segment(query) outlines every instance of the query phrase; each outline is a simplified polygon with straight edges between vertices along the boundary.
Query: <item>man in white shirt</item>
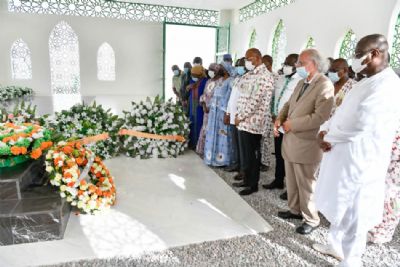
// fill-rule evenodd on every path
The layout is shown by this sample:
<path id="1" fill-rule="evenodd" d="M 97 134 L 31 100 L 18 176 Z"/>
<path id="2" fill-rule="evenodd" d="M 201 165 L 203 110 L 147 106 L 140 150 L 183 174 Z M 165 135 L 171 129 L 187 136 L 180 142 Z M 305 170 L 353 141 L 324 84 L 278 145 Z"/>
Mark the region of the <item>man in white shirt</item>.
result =
<path id="1" fill-rule="evenodd" d="M 227 111 L 224 120 L 225 124 L 229 124 L 232 125 L 233 131 L 233 136 L 232 140 L 235 153 L 237 153 L 237 164 L 234 166 L 230 166 L 224 170 L 229 171 L 238 171 L 239 173 L 235 176 L 235 180 L 243 180 L 244 176 L 240 163 L 241 153 L 243 153 L 243 149 L 240 149 L 239 136 L 237 128 L 235 124 L 235 118 L 237 114 L 237 105 L 241 94 L 240 90 L 240 84 L 243 76 L 246 72 L 245 65 L 245 58 L 243 57 L 236 62 L 236 72 L 237 76 L 235 78 L 232 82 L 232 88 L 227 107 Z"/>
<path id="2" fill-rule="evenodd" d="M 274 122 L 276 118 L 286 102 L 289 100 L 294 90 L 298 83 L 302 79 L 296 72 L 296 64 L 298 60 L 299 56 L 298 54 L 291 54 L 286 57 L 282 70 L 284 74 L 280 76 L 276 82 L 273 100 L 271 105 L 272 109 L 271 110 L 273 120 Z M 266 189 L 284 189 L 285 167 L 285 163 L 281 151 L 282 144 L 284 132 L 281 128 L 278 136 L 274 138 L 275 152 L 276 165 L 275 166 L 275 180 L 271 183 L 262 186 Z"/>
<path id="3" fill-rule="evenodd" d="M 329 245 L 314 244 L 313 248 L 324 254 L 330 255 L 342 260 L 339 266 L 348 267 L 362 267 L 362 256 L 365 250 L 367 239 L 367 232 L 381 222 L 384 206 L 385 184 L 385 177 L 390 161 L 392 143 L 394 139 L 400 116 L 400 80 L 394 72 L 388 65 L 388 43 L 385 37 L 378 34 L 363 37 L 357 45 L 352 65 L 353 70 L 357 73 L 366 76 L 349 91 L 342 104 L 329 121 L 322 126 L 319 135 L 320 148 L 325 152 L 321 163 L 315 196 L 316 205 L 319 210 L 331 223 L 328 237 Z"/>

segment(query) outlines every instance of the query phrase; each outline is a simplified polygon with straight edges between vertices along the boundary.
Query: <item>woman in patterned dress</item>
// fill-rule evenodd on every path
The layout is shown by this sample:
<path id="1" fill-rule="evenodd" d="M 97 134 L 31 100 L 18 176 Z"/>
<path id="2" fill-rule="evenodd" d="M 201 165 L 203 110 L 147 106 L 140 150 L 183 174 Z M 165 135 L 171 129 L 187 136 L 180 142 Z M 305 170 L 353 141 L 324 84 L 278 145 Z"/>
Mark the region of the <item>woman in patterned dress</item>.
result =
<path id="1" fill-rule="evenodd" d="M 210 108 L 210 102 L 213 96 L 215 87 L 222 85 L 222 78 L 219 74 L 219 65 L 213 62 L 209 67 L 208 76 L 209 74 L 210 78 L 207 83 L 203 94 L 200 98 L 200 103 L 202 104 L 204 113 L 203 120 L 203 124 L 200 133 L 199 139 L 197 144 L 196 151 L 202 158 L 204 154 L 205 139 L 206 137 L 206 132 L 208 121 L 208 116 Z"/>
<path id="2" fill-rule="evenodd" d="M 396 137 L 392 147 L 392 153 L 391 162 L 389 166 L 387 175 L 385 181 L 386 187 L 384 207 L 384 211 L 382 223 L 377 226 L 368 233 L 368 241 L 373 243 L 380 244 L 386 243 L 391 241 L 398 225 L 400 220 L 400 127 L 396 133 Z"/>
<path id="3" fill-rule="evenodd" d="M 233 73 L 233 67 L 224 62 L 220 65 L 220 69 L 219 71 L 222 78 L 222 83 L 215 87 L 213 96 L 210 102 L 210 110 L 208 120 L 204 153 L 204 160 L 205 164 L 213 166 L 228 166 L 232 164 L 236 161 L 235 157 L 236 153 L 232 153 L 233 147 L 232 138 L 233 133 L 231 125 L 226 125 L 224 122 L 224 118 L 231 91 L 231 82 L 232 80 L 231 73 Z"/>

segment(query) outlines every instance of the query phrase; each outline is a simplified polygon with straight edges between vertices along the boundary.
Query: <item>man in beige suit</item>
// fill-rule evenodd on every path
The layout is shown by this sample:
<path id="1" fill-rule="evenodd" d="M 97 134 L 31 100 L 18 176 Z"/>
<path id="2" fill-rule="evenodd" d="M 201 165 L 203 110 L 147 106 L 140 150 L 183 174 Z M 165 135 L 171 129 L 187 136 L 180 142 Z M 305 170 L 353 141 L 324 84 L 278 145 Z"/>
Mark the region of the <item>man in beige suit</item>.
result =
<path id="1" fill-rule="evenodd" d="M 329 118 L 333 105 L 334 87 L 331 81 L 324 75 L 325 67 L 324 59 L 316 49 L 308 49 L 301 52 L 297 66 L 297 73 L 303 78 L 296 87 L 290 99 L 284 106 L 279 114 L 274 126 L 275 135 L 279 134 L 278 130 L 281 126 L 285 132 L 282 148 L 282 154 L 285 161 L 285 166 L 289 211 L 279 212 L 278 216 L 285 219 L 303 219 L 303 224 L 295 230 L 301 234 L 309 234 L 319 226 L 320 220 L 313 198 L 316 181 L 315 173 L 322 158 L 322 154 L 317 141 L 317 136 L 321 125 Z"/>

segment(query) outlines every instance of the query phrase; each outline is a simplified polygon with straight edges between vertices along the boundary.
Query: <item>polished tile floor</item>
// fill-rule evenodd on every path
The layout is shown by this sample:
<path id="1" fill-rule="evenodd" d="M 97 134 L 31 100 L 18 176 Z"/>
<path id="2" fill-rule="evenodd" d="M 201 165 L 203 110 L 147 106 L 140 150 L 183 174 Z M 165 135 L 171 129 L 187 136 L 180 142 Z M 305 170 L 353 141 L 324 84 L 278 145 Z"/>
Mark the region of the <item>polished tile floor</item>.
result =
<path id="1" fill-rule="evenodd" d="M 72 215 L 63 240 L 47 242 L 0 247 L 0 266 L 20 266 L 45 265 L 84 259 L 125 257 L 134 257 L 152 251 L 158 251 L 174 247 L 208 241 L 218 240 L 255 234 L 272 230 L 269 224 L 239 196 L 212 170 L 205 166 L 193 152 L 189 152 L 176 159 L 165 159 L 137 160 L 122 156 L 105 162 L 115 177 L 118 193 L 117 204 L 109 212 L 96 216 L 82 215 L 78 216 Z"/>

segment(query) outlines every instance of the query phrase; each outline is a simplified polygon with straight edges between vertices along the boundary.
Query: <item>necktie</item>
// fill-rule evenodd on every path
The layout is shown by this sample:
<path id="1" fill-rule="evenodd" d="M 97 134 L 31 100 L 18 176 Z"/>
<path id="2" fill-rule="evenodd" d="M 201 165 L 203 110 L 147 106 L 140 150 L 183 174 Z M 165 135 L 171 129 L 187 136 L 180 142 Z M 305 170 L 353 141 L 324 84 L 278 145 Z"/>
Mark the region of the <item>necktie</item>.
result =
<path id="1" fill-rule="evenodd" d="M 310 84 L 308 83 L 304 83 L 303 88 L 302 88 L 296 101 L 297 102 L 301 97 L 304 93 Z"/>

